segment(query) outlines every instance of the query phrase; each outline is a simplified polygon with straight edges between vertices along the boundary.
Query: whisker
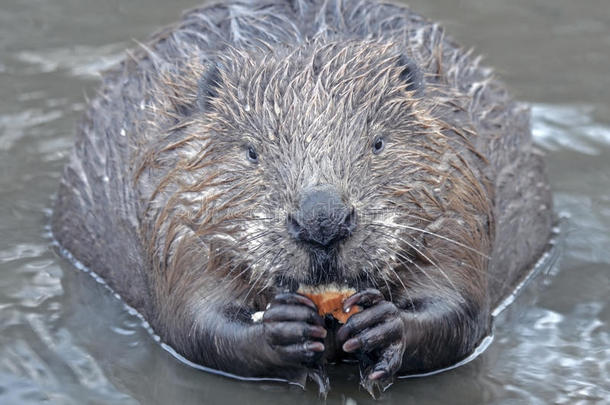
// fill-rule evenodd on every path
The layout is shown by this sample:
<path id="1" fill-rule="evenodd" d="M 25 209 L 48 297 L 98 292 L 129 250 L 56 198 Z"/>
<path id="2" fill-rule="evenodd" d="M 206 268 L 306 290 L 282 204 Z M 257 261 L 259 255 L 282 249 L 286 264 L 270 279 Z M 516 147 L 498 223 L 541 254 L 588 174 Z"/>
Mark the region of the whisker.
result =
<path id="1" fill-rule="evenodd" d="M 252 263 L 248 266 L 241 272 L 228 283 L 233 283 L 236 279 L 240 277 L 246 272 L 257 262 L 263 258 L 270 252 L 271 252 L 271 249 L 269 249 L 263 253 L 257 260 L 257 261 Z M 246 303 L 247 298 L 250 292 L 265 273 L 261 272 L 257 278 L 251 285 L 246 296 L 242 299 L 240 301 L 241 306 L 245 305 Z"/>
<path id="2" fill-rule="evenodd" d="M 407 256 L 406 256 L 399 252 L 382 248 L 382 249 L 390 254 L 394 254 L 397 256 L 399 263 L 403 265 L 407 270 L 409 270 L 412 276 L 417 277 L 413 271 L 410 267 L 410 265 L 414 266 L 427 278 L 433 283 L 435 287 L 441 289 L 442 287 L 436 280 L 429 275 L 425 269 L 413 260 Z M 402 281 L 399 275 L 395 269 L 391 268 L 391 269 L 401 282 Z"/>
<path id="3" fill-rule="evenodd" d="M 486 269 L 481 269 L 474 266 L 464 261 L 456 259 L 450 255 L 441 251 L 436 251 L 433 255 L 442 255 L 443 257 L 457 261 L 460 266 L 466 267 L 476 273 L 484 276 L 491 280 L 501 282 L 505 280 L 502 278 L 492 274 L 492 272 L 487 272 Z"/>
<path id="4" fill-rule="evenodd" d="M 461 266 L 465 266 L 479 274 L 480 274 L 497 281 L 501 281 L 503 280 L 499 277 L 491 275 L 484 269 L 480 269 L 463 261 L 459 261 Z M 440 250 L 433 252 L 433 256 L 440 255 L 452 260 L 458 261 L 457 259 L 446 253 Z M 382 234 L 389 237 L 396 238 L 406 243 L 407 242 L 403 239 L 390 234 Z"/>
<path id="5" fill-rule="evenodd" d="M 369 261 L 374 264 L 373 265 L 377 270 L 377 274 L 379 274 L 383 280 L 388 290 L 389 298 L 391 302 L 392 300 L 392 290 L 390 286 L 387 278 L 384 273 L 381 269 L 364 249 L 362 247 L 360 248 L 367 257 Z M 399 280 L 401 283 L 406 294 L 410 297 L 408 290 L 402 281 L 403 280 Z M 389 268 L 393 270 L 391 267 L 390 263 L 385 260 L 384 261 Z"/>
<path id="6" fill-rule="evenodd" d="M 407 229 L 437 237 L 441 239 L 454 244 L 458 246 L 462 247 L 487 259 L 491 259 L 489 256 L 471 247 L 461 243 L 452 239 L 427 230 L 407 225 L 401 224 L 397 224 L 389 225 L 382 223 L 376 222 L 371 223 L 376 226 L 381 226 L 392 229 Z"/>
<path id="7" fill-rule="evenodd" d="M 406 217 L 415 219 L 429 223 L 434 221 L 431 220 L 431 219 L 420 216 L 406 212 L 400 212 L 400 217 Z M 374 214 L 378 212 L 387 213 L 395 212 L 395 208 L 392 209 L 367 209 L 362 211 L 363 215 L 367 216 L 365 215 L 372 213 Z"/>
<path id="8" fill-rule="evenodd" d="M 384 273 L 381 269 L 380 266 L 373 262 L 378 274 L 380 275 L 383 281 L 386 286 L 388 293 L 390 302 L 391 301 L 393 301 L 392 290 L 392 289 L 388 280 L 388 279 Z M 407 290 L 405 285 L 401 283 L 402 284 L 406 294 L 408 295 L 409 294 Z M 386 265 L 390 265 L 389 264 L 385 259 L 384 262 L 386 262 Z"/>
<path id="9" fill-rule="evenodd" d="M 247 267 L 234 277 L 231 280 L 227 281 L 227 279 L 238 266 L 233 266 L 231 270 L 227 274 L 221 281 L 221 283 L 227 282 L 228 283 L 232 283 L 250 269 L 256 264 L 264 258 L 267 254 L 273 250 L 273 248 L 270 248 L 265 251 L 254 261 L 250 263 Z M 227 264 L 234 262 L 241 263 L 241 261 L 238 262 L 237 259 L 231 259 Z M 253 252 L 257 250 L 265 244 L 262 243 L 253 250 Z"/>
<path id="10" fill-rule="evenodd" d="M 245 296 L 242 300 L 242 305 L 245 305 L 248 297 L 262 277 L 266 274 L 263 270 L 252 284 L 251 282 L 251 284 L 250 288 L 248 291 Z M 282 253 L 282 249 L 281 248 L 271 260 L 270 265 L 271 267 L 275 261 L 280 255 Z M 272 249 L 270 249 L 266 252 L 268 252 Z"/>
<path id="11" fill-rule="evenodd" d="M 410 270 L 412 275 L 415 276 L 415 274 L 410 269 L 409 265 L 413 265 L 433 283 L 436 287 L 441 288 L 441 286 L 431 277 L 427 273 L 427 272 L 412 259 L 397 251 L 391 250 L 382 246 L 378 247 L 391 255 L 393 254 L 398 256 L 400 264 L 404 265 L 408 270 Z M 383 236 L 395 238 L 394 235 L 387 234 L 376 229 L 370 230 Z M 402 283 L 402 281 L 391 265 L 390 267 L 399 278 Z M 408 243 L 400 238 L 397 239 L 406 243 Z"/>
<path id="12" fill-rule="evenodd" d="M 242 217 L 238 218 L 233 218 L 227 219 L 227 222 L 243 222 L 256 220 L 257 221 L 271 221 L 275 219 L 274 217 Z"/>
<path id="13" fill-rule="evenodd" d="M 214 251 L 214 255 L 222 256 L 224 253 L 234 251 L 236 247 L 237 247 L 246 243 L 249 243 L 256 240 L 268 235 L 271 231 L 265 230 L 259 233 L 251 235 L 247 238 L 239 239 L 232 244 L 224 247 L 220 250 Z"/>
<path id="14" fill-rule="evenodd" d="M 454 290 L 459 294 L 462 299 L 461 294 L 457 287 L 450 278 L 432 259 L 425 255 L 422 251 L 418 249 L 411 243 L 403 238 L 397 237 L 393 235 L 384 234 L 378 230 L 374 229 L 371 231 L 380 233 L 385 236 L 395 238 L 404 243 L 408 246 L 414 250 L 432 264 L 449 283 Z M 409 262 L 415 266 L 425 275 L 439 288 L 441 286 L 426 273 L 421 266 L 411 259 L 405 257 Z M 400 255 L 398 252 L 394 252 L 395 254 Z"/>

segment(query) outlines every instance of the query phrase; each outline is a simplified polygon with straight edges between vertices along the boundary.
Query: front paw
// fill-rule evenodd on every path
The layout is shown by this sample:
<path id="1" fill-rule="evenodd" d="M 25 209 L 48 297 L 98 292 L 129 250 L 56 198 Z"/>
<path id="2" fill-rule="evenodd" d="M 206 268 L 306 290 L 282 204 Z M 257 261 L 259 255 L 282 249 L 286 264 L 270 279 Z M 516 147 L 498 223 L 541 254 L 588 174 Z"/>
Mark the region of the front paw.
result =
<path id="1" fill-rule="evenodd" d="M 321 358 L 325 348 L 323 341 L 327 334 L 326 330 L 323 326 L 323 320 L 318 314 L 316 306 L 309 298 L 293 293 L 283 293 L 275 296 L 269 307 L 263 315 L 262 321 L 265 340 L 271 352 L 271 357 L 274 364 L 285 367 L 296 366 L 312 367 Z"/>
<path id="2" fill-rule="evenodd" d="M 374 289 L 368 289 L 357 293 L 345 300 L 343 305 L 345 310 L 357 304 L 365 309 L 354 315 L 337 331 L 337 339 L 345 352 L 357 354 L 360 360 L 361 376 L 361 384 L 372 393 L 373 386 L 380 384 L 382 388 L 390 383 L 395 373 L 400 369 L 405 348 L 405 323 L 401 315 L 401 311 L 392 302 L 386 301 L 381 293 Z"/>

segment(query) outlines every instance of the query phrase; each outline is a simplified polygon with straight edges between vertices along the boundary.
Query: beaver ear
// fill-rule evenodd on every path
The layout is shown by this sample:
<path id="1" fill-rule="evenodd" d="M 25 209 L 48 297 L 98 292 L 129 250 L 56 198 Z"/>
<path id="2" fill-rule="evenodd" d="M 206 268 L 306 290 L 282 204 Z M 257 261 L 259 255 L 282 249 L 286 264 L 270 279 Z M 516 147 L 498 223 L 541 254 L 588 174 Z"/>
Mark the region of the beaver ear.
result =
<path id="1" fill-rule="evenodd" d="M 424 84 L 423 75 L 421 71 L 414 61 L 402 53 L 399 58 L 398 63 L 403 69 L 400 74 L 400 78 L 404 81 L 408 83 L 407 90 L 410 91 L 414 91 L 416 96 L 420 96 L 423 92 L 424 88 Z"/>
<path id="2" fill-rule="evenodd" d="M 197 103 L 199 107 L 200 111 L 204 112 L 210 110 L 210 101 L 218 95 L 218 90 L 220 83 L 220 73 L 218 64 L 214 63 L 209 63 L 198 83 Z"/>

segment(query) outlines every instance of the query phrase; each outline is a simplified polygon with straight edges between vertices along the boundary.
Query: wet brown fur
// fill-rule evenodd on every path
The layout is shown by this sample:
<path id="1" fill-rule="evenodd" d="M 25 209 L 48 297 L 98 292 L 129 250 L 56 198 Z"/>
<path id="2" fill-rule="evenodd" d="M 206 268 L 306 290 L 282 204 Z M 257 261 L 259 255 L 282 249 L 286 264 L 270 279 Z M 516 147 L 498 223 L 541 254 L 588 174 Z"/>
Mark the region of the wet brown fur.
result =
<path id="1" fill-rule="evenodd" d="M 93 102 L 81 128 L 75 152 L 62 183 L 53 223 L 55 236 L 78 259 L 104 277 L 126 301 L 144 314 L 160 337 L 190 359 L 213 367 L 244 375 L 288 375 L 291 371 L 277 372 L 272 365 L 235 361 L 248 351 L 239 324 L 249 324 L 252 312 L 263 310 L 276 292 L 304 283 L 343 282 L 357 289 L 378 288 L 389 301 L 413 316 L 419 333 L 406 353 L 417 353 L 404 361 L 402 372 L 426 371 L 451 364 L 469 354 L 490 329 L 489 311 L 544 249 L 553 215 L 540 159 L 531 150 L 526 109 L 512 101 L 488 69 L 446 37 L 441 28 L 398 6 L 361 1 L 347 2 L 273 1 L 214 5 L 187 13 L 179 25 L 157 35 L 106 77 L 100 96 Z M 313 257 L 286 233 L 285 216 L 296 209 L 302 189 L 321 183 L 334 185 L 345 202 L 355 207 L 359 219 L 357 231 L 336 250 L 333 267 L 321 275 Z M 403 76 L 405 56 L 424 74 L 422 88 L 412 89 Z M 388 144 L 379 156 L 370 153 L 376 136 L 385 136 Z M 254 165 L 245 158 L 248 146 L 256 147 L 261 161 Z M 216 72 L 211 83 L 201 83 L 206 72 Z"/>

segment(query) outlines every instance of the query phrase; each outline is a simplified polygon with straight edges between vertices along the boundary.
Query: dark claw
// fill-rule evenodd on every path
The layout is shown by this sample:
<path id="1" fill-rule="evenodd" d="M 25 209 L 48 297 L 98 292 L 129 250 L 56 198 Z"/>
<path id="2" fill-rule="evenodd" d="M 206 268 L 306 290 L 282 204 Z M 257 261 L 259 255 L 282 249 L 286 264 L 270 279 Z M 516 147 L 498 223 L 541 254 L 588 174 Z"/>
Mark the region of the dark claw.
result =
<path id="1" fill-rule="evenodd" d="M 310 364 L 316 362 L 321 356 L 325 349 L 324 343 L 309 341 L 304 343 L 281 346 L 277 348 L 278 353 L 285 359 L 289 360 L 294 363 L 303 363 Z"/>
<path id="2" fill-rule="evenodd" d="M 319 316 L 315 304 L 307 297 L 296 294 L 283 293 L 276 296 L 269 307 L 264 313 L 262 321 L 267 344 L 273 354 L 271 356 L 272 361 L 279 366 L 300 366 L 313 367 L 322 356 L 326 346 L 319 339 L 324 339 L 327 334 L 323 318 Z"/>
<path id="3" fill-rule="evenodd" d="M 383 322 L 389 318 L 395 319 L 398 315 L 399 311 L 394 304 L 386 301 L 382 301 L 375 306 L 367 309 L 350 317 L 345 325 L 340 328 L 337 333 L 337 338 L 339 342 L 343 342 L 349 337 L 365 329 L 373 327 L 378 324 Z"/>
<path id="4" fill-rule="evenodd" d="M 288 322 L 292 321 L 295 322 L 299 321 L 321 326 L 323 326 L 324 322 L 322 318 L 318 315 L 317 311 L 311 309 L 311 308 L 301 305 L 285 305 L 282 304 L 278 305 L 273 305 L 267 310 L 265 312 L 263 316 L 263 322 Z"/>
<path id="5" fill-rule="evenodd" d="M 388 377 L 388 372 L 385 370 L 378 370 L 373 372 L 368 376 L 369 381 L 370 380 L 380 380 L 384 379 Z"/>
<path id="6" fill-rule="evenodd" d="M 314 302 L 307 297 L 299 294 L 293 293 L 282 293 L 275 296 L 273 302 L 271 303 L 272 307 L 275 303 L 279 304 L 292 305 L 304 305 L 309 307 L 316 311 L 318 310 Z"/>
<path id="7" fill-rule="evenodd" d="M 386 348 L 375 365 L 372 371 L 368 375 L 367 379 L 373 381 L 388 380 L 399 370 L 402 364 L 402 359 L 404 352 L 404 346 L 400 343 L 390 345 Z"/>
<path id="8" fill-rule="evenodd" d="M 351 335 L 352 332 L 351 323 L 350 324 L 351 319 L 348 319 L 348 321 L 345 325 L 341 326 L 337 332 L 336 337 L 339 342 L 345 342 L 347 338 Z"/>
<path id="9" fill-rule="evenodd" d="M 363 307 L 362 311 L 353 315 L 337 332 L 336 337 L 339 343 L 343 342 L 342 349 L 347 353 L 356 352 L 360 360 L 361 374 L 361 385 L 367 389 L 374 397 L 377 389 L 382 391 L 391 384 L 394 374 L 400 369 L 405 348 L 404 340 L 405 328 L 405 323 L 400 310 L 391 302 L 386 301 L 381 293 L 373 288 L 356 293 L 343 303 L 344 309 L 357 305 Z"/>
<path id="10" fill-rule="evenodd" d="M 318 352 L 323 352 L 325 349 L 325 347 L 323 343 L 319 342 L 311 342 L 306 344 L 305 349 L 309 351 Z"/>
<path id="11" fill-rule="evenodd" d="M 347 341 L 343 344 L 342 349 L 346 352 L 352 352 L 360 348 L 361 347 L 361 343 L 358 338 L 352 338 Z"/>
<path id="12" fill-rule="evenodd" d="M 373 306 L 379 302 L 384 300 L 384 298 L 380 291 L 375 289 L 366 289 L 351 296 L 344 301 L 343 305 L 343 309 L 347 311 L 350 308 L 355 305 L 359 305 L 365 308 Z"/>
<path id="13" fill-rule="evenodd" d="M 327 334 L 327 330 L 321 327 L 311 327 L 306 330 L 305 336 L 308 337 L 323 339 L 326 338 Z"/>
<path id="14" fill-rule="evenodd" d="M 391 321 L 383 323 L 373 328 L 365 329 L 355 337 L 350 339 L 344 343 L 343 347 L 344 351 L 349 352 L 359 349 L 366 353 L 371 352 L 379 348 L 382 348 L 399 340 L 402 334 L 402 324 L 400 319 L 394 319 Z"/>
<path id="15" fill-rule="evenodd" d="M 392 378 L 387 378 L 373 379 L 363 377 L 360 383 L 363 388 L 365 388 L 374 399 L 378 399 L 378 393 L 383 393 L 388 387 L 392 385 Z"/>
<path id="16" fill-rule="evenodd" d="M 325 329 L 319 326 L 313 326 L 300 322 L 274 322 L 267 325 L 271 339 L 271 344 L 276 345 L 289 344 L 297 342 L 303 342 L 312 338 L 324 338 L 327 333 Z"/>

